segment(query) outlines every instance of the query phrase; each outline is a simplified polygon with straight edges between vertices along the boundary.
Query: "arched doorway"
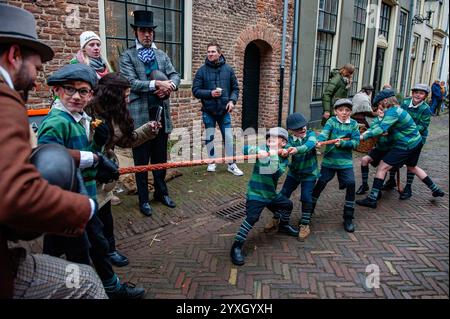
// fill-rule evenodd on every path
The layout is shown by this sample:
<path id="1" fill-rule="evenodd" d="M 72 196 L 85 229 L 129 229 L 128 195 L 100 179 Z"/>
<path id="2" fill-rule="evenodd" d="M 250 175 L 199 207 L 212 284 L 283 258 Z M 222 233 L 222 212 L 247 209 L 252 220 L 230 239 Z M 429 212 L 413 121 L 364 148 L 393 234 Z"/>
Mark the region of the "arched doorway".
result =
<path id="1" fill-rule="evenodd" d="M 243 131 L 244 130 L 251 127 L 257 131 L 258 127 L 259 92 L 260 82 L 261 52 L 257 45 L 253 42 L 250 42 L 246 48 L 244 58 L 243 90 L 243 101 L 242 124 Z"/>

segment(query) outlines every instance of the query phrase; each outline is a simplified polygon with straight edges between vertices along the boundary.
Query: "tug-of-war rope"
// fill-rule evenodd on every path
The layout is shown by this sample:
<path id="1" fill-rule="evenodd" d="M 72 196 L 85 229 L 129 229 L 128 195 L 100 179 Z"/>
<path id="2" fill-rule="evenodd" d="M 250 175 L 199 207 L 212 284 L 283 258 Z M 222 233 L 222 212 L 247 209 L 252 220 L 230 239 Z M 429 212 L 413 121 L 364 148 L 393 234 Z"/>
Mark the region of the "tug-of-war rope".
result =
<path id="1" fill-rule="evenodd" d="M 165 163 L 147 165 L 130 167 L 119 168 L 119 173 L 120 175 L 145 172 L 159 170 L 174 168 L 189 167 L 197 166 L 206 165 L 214 163 L 225 163 L 239 161 L 244 161 L 252 159 L 256 159 L 261 156 L 258 154 L 251 154 L 253 155 L 248 155 L 207 159 L 188 161 L 171 162 Z M 317 146 L 321 146 L 325 145 L 334 144 L 340 140 L 349 140 L 349 138 L 344 138 L 340 139 L 335 139 L 317 143 Z M 282 153 L 279 151 L 279 155 Z"/>

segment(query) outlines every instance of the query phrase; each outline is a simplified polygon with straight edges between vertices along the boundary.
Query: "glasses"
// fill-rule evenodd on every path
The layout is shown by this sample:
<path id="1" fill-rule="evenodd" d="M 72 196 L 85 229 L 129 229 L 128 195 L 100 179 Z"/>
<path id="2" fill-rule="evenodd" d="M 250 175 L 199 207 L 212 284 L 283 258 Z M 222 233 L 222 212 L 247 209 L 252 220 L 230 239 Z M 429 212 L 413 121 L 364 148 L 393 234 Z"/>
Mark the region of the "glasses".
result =
<path id="1" fill-rule="evenodd" d="M 77 91 L 79 95 L 81 97 L 86 97 L 91 94 L 92 90 L 85 88 L 77 89 L 73 87 L 69 86 L 63 86 L 64 92 L 69 96 L 74 96 Z"/>

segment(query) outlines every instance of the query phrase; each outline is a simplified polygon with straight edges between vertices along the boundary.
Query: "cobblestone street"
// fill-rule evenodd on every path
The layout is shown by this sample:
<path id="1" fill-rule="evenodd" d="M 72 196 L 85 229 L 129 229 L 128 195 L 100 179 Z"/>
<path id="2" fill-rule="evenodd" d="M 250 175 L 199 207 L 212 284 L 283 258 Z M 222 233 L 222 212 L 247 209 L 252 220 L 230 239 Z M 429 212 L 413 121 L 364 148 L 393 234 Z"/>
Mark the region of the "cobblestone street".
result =
<path id="1" fill-rule="evenodd" d="M 341 225 L 342 205 L 345 192 L 339 191 L 335 180 L 329 185 L 318 203 L 310 237 L 303 243 L 283 235 L 263 233 L 263 226 L 272 216 L 267 210 L 251 233 L 245 246 L 246 264 L 241 267 L 234 266 L 229 260 L 229 251 L 235 234 L 242 220 L 246 186 L 252 168 L 251 164 L 241 165 L 246 174 L 242 178 L 231 176 L 222 164 L 216 173 L 206 175 L 204 167 L 181 169 L 183 175 L 169 183 L 170 191 L 178 205 L 174 211 L 154 202 L 155 212 L 151 218 L 144 218 L 136 208 L 136 196 L 122 196 L 123 204 L 114 208 L 119 249 L 130 258 L 130 266 L 117 270 L 122 278 L 144 285 L 148 290 L 147 298 L 409 298 L 449 298 L 449 271 L 448 152 L 448 115 L 433 118 L 429 141 L 424 150 L 419 164 L 447 194 L 444 198 L 434 199 L 427 187 L 416 178 L 413 187 L 414 196 L 409 201 L 399 201 L 397 191 L 385 192 L 377 210 L 356 207 L 356 233 L 346 233 Z M 376 264 L 380 270 L 380 289 L 366 288 L 366 266 Z M 292 198 L 295 204 L 292 221 L 298 223 L 300 211 L 297 191 Z M 359 165 L 361 154 L 355 153 L 355 170 L 358 187 L 360 183 Z M 406 171 L 402 169 L 402 182 L 406 181 Z"/>
<path id="2" fill-rule="evenodd" d="M 446 193 L 444 198 L 434 199 L 427 187 L 416 178 L 413 185 L 413 197 L 406 201 L 399 201 L 397 191 L 385 191 L 376 211 L 356 206 L 355 233 L 346 233 L 342 226 L 342 207 L 345 191 L 339 191 L 335 180 L 329 184 L 318 203 L 310 237 L 304 243 L 284 235 L 263 233 L 263 226 L 272 216 L 265 210 L 245 244 L 246 264 L 241 267 L 234 266 L 229 259 L 229 250 L 244 215 L 245 192 L 252 164 L 239 165 L 245 172 L 245 177 L 236 177 L 227 172 L 225 165 L 219 165 L 216 173 L 207 173 L 204 166 L 180 170 L 184 175 L 168 183 L 170 192 L 178 207 L 172 210 L 153 201 L 154 212 L 151 218 L 143 217 L 137 208 L 137 196 L 121 195 L 122 204 L 113 208 L 118 249 L 130 258 L 130 266 L 116 269 L 123 281 L 131 281 L 143 286 L 148 290 L 146 298 L 388 298 L 449 298 L 449 205 L 448 159 L 449 151 L 448 130 L 449 118 L 447 113 L 440 117 L 433 117 L 430 135 L 419 164 Z M 372 264 L 380 269 L 380 287 L 371 289 L 366 286 L 366 267 Z M 297 224 L 300 217 L 298 191 L 292 197 L 295 204 L 291 222 Z M 360 184 L 360 159 L 363 154 L 355 153 L 354 164 L 358 187 Z M 406 171 L 402 169 L 402 183 L 406 181 Z"/>

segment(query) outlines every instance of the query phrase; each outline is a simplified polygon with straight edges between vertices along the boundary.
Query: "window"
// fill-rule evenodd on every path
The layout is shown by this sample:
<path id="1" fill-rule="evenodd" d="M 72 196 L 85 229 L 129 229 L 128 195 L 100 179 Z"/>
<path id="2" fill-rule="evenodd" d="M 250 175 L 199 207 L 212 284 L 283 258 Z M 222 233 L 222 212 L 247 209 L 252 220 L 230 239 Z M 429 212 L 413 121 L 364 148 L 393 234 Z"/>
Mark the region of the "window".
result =
<path id="1" fill-rule="evenodd" d="M 357 91 L 359 79 L 359 71 L 361 56 L 361 52 L 365 36 L 365 27 L 367 7 L 367 0 L 355 0 L 354 5 L 353 27 L 352 36 L 352 44 L 350 54 L 350 63 L 355 66 L 355 71 L 353 74 L 353 81 L 351 90 L 350 95 L 353 96 Z"/>
<path id="2" fill-rule="evenodd" d="M 425 39 L 424 44 L 422 58 L 422 64 L 420 78 L 420 82 L 424 82 L 424 74 L 427 58 L 428 54 L 428 50 L 430 42 L 430 40 L 429 39 Z"/>
<path id="3" fill-rule="evenodd" d="M 158 26 L 155 30 L 155 37 L 154 41 L 157 47 L 166 52 L 171 59 L 174 66 L 179 73 L 183 75 L 184 61 L 184 1 L 178 0 L 105 0 L 106 41 L 108 61 L 114 70 L 119 70 L 119 55 L 127 48 L 135 45 L 135 36 L 134 31 L 130 25 L 134 20 L 131 13 L 136 10 L 145 10 L 154 12 L 154 23 Z"/>
<path id="4" fill-rule="evenodd" d="M 406 92 L 409 94 L 412 83 L 413 80 L 416 67 L 416 60 L 418 48 L 418 46 L 420 42 L 420 36 L 416 35 L 413 35 L 413 43 L 411 48 L 410 57 L 410 67 L 408 79 L 407 83 L 408 85 Z"/>
<path id="5" fill-rule="evenodd" d="M 407 13 L 401 10 L 400 14 L 399 25 L 397 33 L 396 49 L 394 59 L 394 67 L 393 71 L 391 75 L 390 83 L 391 83 L 394 89 L 397 89 L 397 85 L 399 77 L 401 61 L 405 40 L 405 37 L 407 25 Z"/>
<path id="6" fill-rule="evenodd" d="M 315 63 L 313 83 L 313 100 L 320 100 L 327 84 L 331 67 L 331 61 L 333 46 L 333 39 L 336 32 L 337 22 L 338 1 L 334 0 L 319 0 L 319 15 L 317 31 L 317 38 L 315 54 Z"/>
<path id="7" fill-rule="evenodd" d="M 384 3 L 382 3 L 380 19 L 380 25 L 379 34 L 384 36 L 387 41 L 389 38 L 389 28 L 390 24 L 391 8 L 390 6 Z"/>

